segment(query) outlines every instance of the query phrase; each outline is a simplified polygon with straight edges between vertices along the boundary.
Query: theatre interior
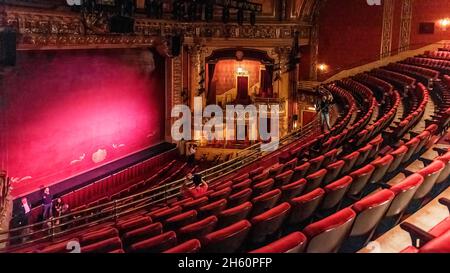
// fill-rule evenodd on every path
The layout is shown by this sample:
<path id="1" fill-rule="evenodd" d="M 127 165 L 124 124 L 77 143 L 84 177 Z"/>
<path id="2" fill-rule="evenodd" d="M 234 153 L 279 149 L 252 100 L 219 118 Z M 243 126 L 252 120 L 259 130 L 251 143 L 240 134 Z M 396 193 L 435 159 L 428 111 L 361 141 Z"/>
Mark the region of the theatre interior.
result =
<path id="1" fill-rule="evenodd" d="M 450 0 L 61 0 L 2 0 L 0 4 L 0 253 L 416 253 L 450 253 Z"/>

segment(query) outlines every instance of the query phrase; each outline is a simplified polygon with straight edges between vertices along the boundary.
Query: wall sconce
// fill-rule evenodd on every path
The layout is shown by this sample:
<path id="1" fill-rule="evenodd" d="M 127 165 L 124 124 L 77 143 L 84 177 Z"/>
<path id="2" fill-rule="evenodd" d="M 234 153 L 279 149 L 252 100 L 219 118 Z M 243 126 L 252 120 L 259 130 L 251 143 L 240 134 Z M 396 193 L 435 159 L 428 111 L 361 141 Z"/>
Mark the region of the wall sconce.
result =
<path id="1" fill-rule="evenodd" d="M 446 31 L 448 26 L 450 26 L 450 20 L 449 18 L 446 18 L 439 20 L 439 24 L 442 30 L 445 31 Z"/>
<path id="2" fill-rule="evenodd" d="M 328 66 L 325 64 L 319 64 L 318 67 L 317 67 L 320 72 L 322 72 L 322 73 L 327 71 L 328 70 Z"/>

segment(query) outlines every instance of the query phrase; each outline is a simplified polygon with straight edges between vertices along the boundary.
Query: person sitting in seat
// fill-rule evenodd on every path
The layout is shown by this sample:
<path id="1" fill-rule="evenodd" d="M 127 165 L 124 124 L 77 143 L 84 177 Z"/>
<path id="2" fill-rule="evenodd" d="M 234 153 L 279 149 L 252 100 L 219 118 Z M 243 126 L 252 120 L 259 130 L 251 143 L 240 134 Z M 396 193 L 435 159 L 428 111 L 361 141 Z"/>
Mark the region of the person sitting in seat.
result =
<path id="1" fill-rule="evenodd" d="M 192 179 L 192 181 L 194 185 L 194 187 L 190 187 L 190 179 L 186 179 L 184 184 L 181 189 L 182 194 L 187 198 L 191 197 L 191 198 L 195 199 L 204 196 L 208 190 L 208 184 L 203 180 L 201 175 L 199 174 L 195 174 Z"/>

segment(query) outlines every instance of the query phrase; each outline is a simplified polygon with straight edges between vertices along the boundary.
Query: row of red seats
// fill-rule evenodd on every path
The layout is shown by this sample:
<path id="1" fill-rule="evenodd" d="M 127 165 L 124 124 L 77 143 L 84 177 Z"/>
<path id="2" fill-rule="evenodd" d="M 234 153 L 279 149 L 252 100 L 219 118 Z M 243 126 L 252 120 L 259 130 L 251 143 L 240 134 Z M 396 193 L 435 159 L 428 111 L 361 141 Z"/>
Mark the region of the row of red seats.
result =
<path id="1" fill-rule="evenodd" d="M 385 67 L 386 69 L 396 71 L 398 72 L 412 75 L 417 78 L 422 77 L 426 79 L 427 81 L 439 79 L 440 74 L 438 71 L 413 65 L 397 63 L 391 63 Z"/>
<path id="2" fill-rule="evenodd" d="M 412 65 L 425 67 L 440 71 L 443 73 L 447 73 L 446 74 L 450 72 L 450 59 L 449 61 L 445 60 L 439 60 L 427 58 L 417 57 L 411 57 L 401 62 L 403 63 Z"/>
<path id="3" fill-rule="evenodd" d="M 369 72 L 369 74 L 389 82 L 393 84 L 400 92 L 407 88 L 415 86 L 417 80 L 409 76 L 400 73 L 378 68 L 379 69 L 374 69 Z"/>
<path id="4" fill-rule="evenodd" d="M 450 52 L 446 51 L 426 51 L 423 56 L 426 57 L 436 59 L 450 60 Z"/>

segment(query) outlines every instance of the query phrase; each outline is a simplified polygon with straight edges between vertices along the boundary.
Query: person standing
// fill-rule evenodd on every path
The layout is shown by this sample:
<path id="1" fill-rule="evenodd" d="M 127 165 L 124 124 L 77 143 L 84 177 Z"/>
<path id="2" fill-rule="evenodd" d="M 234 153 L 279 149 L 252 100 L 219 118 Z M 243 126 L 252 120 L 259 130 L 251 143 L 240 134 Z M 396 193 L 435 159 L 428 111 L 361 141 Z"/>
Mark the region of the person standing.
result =
<path id="1" fill-rule="evenodd" d="M 52 200 L 52 195 L 50 194 L 50 190 L 47 186 L 47 188 L 45 188 L 43 196 L 43 205 L 44 209 L 43 214 L 43 220 L 47 220 L 48 218 L 52 217 L 53 214 L 52 209 L 53 211 Z"/>
<path id="2" fill-rule="evenodd" d="M 195 164 L 195 155 L 197 150 L 197 146 L 195 144 L 191 144 L 186 154 L 187 154 L 188 160 L 187 159 L 188 163 L 188 164 L 193 165 Z"/>
<path id="3" fill-rule="evenodd" d="M 27 238 L 27 236 L 26 236 L 29 232 L 29 227 L 26 227 L 31 224 L 31 206 L 28 202 L 27 198 L 25 197 L 21 199 L 21 204 L 20 211 L 18 217 L 18 227 L 25 227 L 25 228 L 21 230 L 20 234 L 24 237 L 22 237 L 22 242 L 26 242 Z"/>
<path id="4" fill-rule="evenodd" d="M 319 90 L 320 97 L 318 102 L 316 106 L 317 111 L 320 112 L 321 126 L 322 132 L 326 132 L 330 130 L 331 129 L 330 118 L 330 105 L 332 101 L 332 99 L 331 95 L 327 95 L 325 91 L 321 90 Z"/>

